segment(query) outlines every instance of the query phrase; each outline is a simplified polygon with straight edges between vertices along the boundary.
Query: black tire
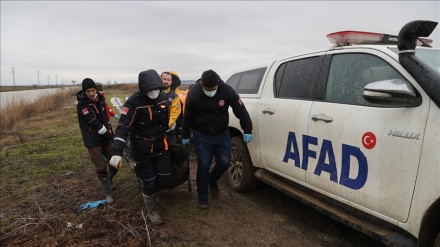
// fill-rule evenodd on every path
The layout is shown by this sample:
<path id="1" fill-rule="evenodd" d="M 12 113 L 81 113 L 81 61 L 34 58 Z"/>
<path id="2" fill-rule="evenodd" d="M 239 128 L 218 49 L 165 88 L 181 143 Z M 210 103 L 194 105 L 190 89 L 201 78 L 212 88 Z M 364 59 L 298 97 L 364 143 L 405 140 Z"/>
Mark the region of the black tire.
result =
<path id="1" fill-rule="evenodd" d="M 227 176 L 228 184 L 235 190 L 239 192 L 244 192 L 252 190 L 256 188 L 260 182 L 255 178 L 254 173 L 256 169 L 252 164 L 252 162 L 246 144 L 241 136 L 236 136 L 231 138 L 231 144 L 232 142 L 231 151 L 231 163 L 229 169 L 228 167 Z"/>

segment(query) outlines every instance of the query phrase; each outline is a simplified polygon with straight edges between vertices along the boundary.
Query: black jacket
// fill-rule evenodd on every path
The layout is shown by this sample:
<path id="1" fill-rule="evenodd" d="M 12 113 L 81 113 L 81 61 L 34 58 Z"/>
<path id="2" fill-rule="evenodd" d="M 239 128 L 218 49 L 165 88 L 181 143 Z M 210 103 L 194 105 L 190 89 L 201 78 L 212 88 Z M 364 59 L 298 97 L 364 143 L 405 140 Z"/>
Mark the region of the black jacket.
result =
<path id="1" fill-rule="evenodd" d="M 199 132 L 210 135 L 216 135 L 224 132 L 228 129 L 229 119 L 228 108 L 231 107 L 235 116 L 240 119 L 240 125 L 244 132 L 250 134 L 252 131 L 252 123 L 249 114 L 239 96 L 233 88 L 221 81 L 220 80 L 216 94 L 211 98 L 205 95 L 201 84 L 199 83 L 191 87 L 188 93 L 186 100 L 182 126 L 182 138 L 187 139 L 189 138 L 189 132 L 191 128 Z"/>
<path id="2" fill-rule="evenodd" d="M 97 92 L 98 102 L 93 102 L 87 98 L 82 90 L 76 94 L 78 102 L 77 106 L 77 110 L 79 125 L 82 134 L 84 145 L 87 147 L 91 147 L 107 145 L 112 141 L 111 129 L 109 125 L 109 121 L 106 114 L 105 107 L 106 105 L 104 96 Z M 108 131 L 103 135 L 99 134 L 98 132 L 104 125 Z"/>
<path id="3" fill-rule="evenodd" d="M 131 96 L 124 105 L 116 132 L 113 147 L 113 155 L 122 155 L 123 150 L 126 146 L 126 142 L 130 134 L 131 151 L 149 154 L 156 154 L 167 149 L 167 143 L 165 139 L 165 133 L 168 129 L 169 115 L 169 108 L 168 97 L 164 92 L 160 92 L 159 96 L 155 99 L 150 99 L 146 94 L 146 92 L 157 89 L 162 90 L 165 86 L 160 78 L 154 70 L 147 70 L 139 74 L 139 91 Z"/>

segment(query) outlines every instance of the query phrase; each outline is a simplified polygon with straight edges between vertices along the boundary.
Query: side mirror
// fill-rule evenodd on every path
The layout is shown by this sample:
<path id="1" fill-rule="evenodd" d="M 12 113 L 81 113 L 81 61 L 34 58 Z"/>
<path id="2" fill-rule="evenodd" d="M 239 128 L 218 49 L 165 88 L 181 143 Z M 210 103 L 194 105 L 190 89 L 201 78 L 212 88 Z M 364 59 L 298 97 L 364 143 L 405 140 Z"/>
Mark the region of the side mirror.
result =
<path id="1" fill-rule="evenodd" d="M 421 98 L 415 96 L 417 95 L 414 89 L 411 84 L 407 81 L 402 79 L 392 79 L 386 80 L 373 82 L 368 84 L 364 87 L 363 96 L 366 100 L 371 101 L 375 103 L 384 103 L 389 105 L 391 103 L 397 103 L 411 106 L 415 106 L 421 104 Z"/>

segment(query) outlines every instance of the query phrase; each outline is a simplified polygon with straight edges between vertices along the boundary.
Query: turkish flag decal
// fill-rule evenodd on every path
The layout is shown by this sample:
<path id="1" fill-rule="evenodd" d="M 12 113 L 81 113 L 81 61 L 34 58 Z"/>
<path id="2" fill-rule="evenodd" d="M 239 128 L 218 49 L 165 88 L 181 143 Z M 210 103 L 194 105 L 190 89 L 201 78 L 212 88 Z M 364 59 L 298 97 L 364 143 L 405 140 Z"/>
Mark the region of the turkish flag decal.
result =
<path id="1" fill-rule="evenodd" d="M 363 146 L 367 149 L 373 149 L 375 147 L 376 143 L 376 136 L 371 132 L 366 132 L 362 137 L 362 142 Z"/>
<path id="2" fill-rule="evenodd" d="M 128 113 L 129 109 L 128 107 L 124 107 L 121 113 L 121 114 L 126 115 Z"/>

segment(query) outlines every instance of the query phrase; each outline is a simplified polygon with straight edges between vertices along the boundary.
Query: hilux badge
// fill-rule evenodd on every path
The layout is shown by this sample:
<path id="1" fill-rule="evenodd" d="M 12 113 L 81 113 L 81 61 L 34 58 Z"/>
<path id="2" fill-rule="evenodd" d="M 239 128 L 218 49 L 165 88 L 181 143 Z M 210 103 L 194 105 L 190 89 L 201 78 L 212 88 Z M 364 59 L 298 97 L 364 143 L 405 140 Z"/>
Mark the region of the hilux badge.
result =
<path id="1" fill-rule="evenodd" d="M 419 140 L 420 133 L 406 132 L 401 131 L 389 130 L 388 136 L 402 137 L 400 138 L 414 139 Z"/>

